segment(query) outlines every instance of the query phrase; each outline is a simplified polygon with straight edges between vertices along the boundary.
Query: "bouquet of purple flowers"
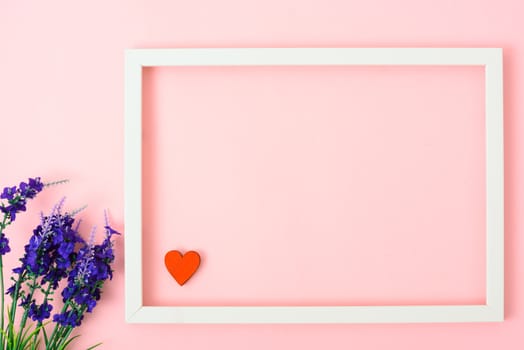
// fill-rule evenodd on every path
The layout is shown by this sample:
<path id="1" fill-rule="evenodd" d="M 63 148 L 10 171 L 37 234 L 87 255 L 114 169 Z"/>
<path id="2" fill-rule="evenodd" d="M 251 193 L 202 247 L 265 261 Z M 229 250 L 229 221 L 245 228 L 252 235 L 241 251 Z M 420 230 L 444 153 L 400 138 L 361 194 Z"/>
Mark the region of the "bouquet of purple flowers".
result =
<path id="1" fill-rule="evenodd" d="M 86 242 L 79 233 L 80 219 L 75 224 L 75 216 L 79 211 L 63 213 L 64 198 L 54 206 L 48 215 L 41 214 L 40 224 L 34 229 L 27 245 L 19 266 L 13 269 L 10 286 L 5 290 L 3 256 L 11 251 L 5 230 L 16 219 L 18 214 L 26 210 L 27 202 L 35 197 L 47 186 L 66 182 L 62 181 L 45 184 L 37 177 L 12 187 L 5 187 L 0 195 L 0 294 L 0 350 L 26 350 L 31 349 L 62 350 L 67 348 L 78 335 L 73 336 L 71 331 L 80 326 L 86 312 L 92 312 L 101 297 L 101 290 L 105 281 L 112 278 L 111 264 L 114 260 L 112 236 L 119 233 L 109 225 L 107 213 L 105 213 L 105 238 L 101 243 L 95 244 L 94 239 L 96 227 L 92 229 L 90 237 Z M 88 349 L 92 349 L 101 344 L 96 344 Z M 9 294 L 10 302 L 4 297 Z M 61 300 L 54 299 L 58 294 Z"/>

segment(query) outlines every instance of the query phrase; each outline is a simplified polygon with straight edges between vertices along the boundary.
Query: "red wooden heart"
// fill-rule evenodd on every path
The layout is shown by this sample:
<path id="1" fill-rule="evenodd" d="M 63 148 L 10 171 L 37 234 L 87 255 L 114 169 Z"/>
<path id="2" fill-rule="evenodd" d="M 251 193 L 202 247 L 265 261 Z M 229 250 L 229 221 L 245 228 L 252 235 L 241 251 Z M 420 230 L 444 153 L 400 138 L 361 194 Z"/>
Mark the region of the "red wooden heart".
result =
<path id="1" fill-rule="evenodd" d="M 197 270 L 200 264 L 201 259 L 199 254 L 195 251 L 191 251 L 187 252 L 183 255 L 177 250 L 172 250 L 165 254 L 165 264 L 167 269 L 172 276 L 181 286 L 185 284 Z"/>

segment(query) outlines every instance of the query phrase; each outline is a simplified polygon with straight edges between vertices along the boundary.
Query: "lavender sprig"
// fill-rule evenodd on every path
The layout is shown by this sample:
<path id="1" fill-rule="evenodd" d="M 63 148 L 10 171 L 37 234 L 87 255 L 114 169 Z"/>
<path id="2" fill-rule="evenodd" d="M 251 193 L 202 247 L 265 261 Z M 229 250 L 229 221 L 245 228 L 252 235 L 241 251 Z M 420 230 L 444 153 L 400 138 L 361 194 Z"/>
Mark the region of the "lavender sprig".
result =
<path id="1" fill-rule="evenodd" d="M 102 243 L 98 245 L 94 244 L 94 236 L 96 228 L 92 230 L 90 241 L 86 243 L 79 250 L 76 263 L 69 275 L 67 285 L 62 292 L 64 305 L 68 305 L 61 313 L 54 315 L 53 320 L 62 326 L 75 328 L 81 324 L 84 312 L 92 312 L 101 296 L 101 289 L 104 283 L 108 279 L 112 279 L 112 272 L 111 265 L 114 261 L 113 244 L 111 239 L 114 234 L 121 234 L 110 226 L 106 215 L 105 233 L 105 237 Z"/>
<path id="2" fill-rule="evenodd" d="M 16 303 L 20 299 L 20 306 L 24 309 L 17 338 L 19 344 L 28 318 L 38 322 L 39 328 L 45 319 L 49 318 L 53 308 L 50 297 L 58 287 L 60 281 L 67 277 L 69 271 L 76 259 L 75 245 L 83 241 L 78 232 L 73 229 L 74 218 L 68 214 L 62 214 L 62 209 L 65 199 L 64 198 L 56 204 L 48 216 L 41 215 L 41 222 L 34 230 L 29 242 L 25 247 L 24 256 L 20 259 L 21 265 L 13 270 L 14 275 L 12 279 L 14 283 L 6 292 L 12 296 L 12 304 L 10 312 L 10 322 L 14 322 L 16 314 Z M 43 301 L 39 304 L 35 295 L 38 291 L 43 294 Z"/>
<path id="3" fill-rule="evenodd" d="M 25 273 L 28 277 L 42 278 L 41 284 L 50 283 L 53 289 L 58 288 L 58 282 L 63 278 L 67 276 L 67 271 L 72 265 L 76 259 L 75 245 L 84 241 L 73 227 L 75 219 L 69 214 L 62 214 L 61 209 L 65 200 L 63 198 L 53 209 L 49 216 L 42 216 L 40 225 L 36 227 L 28 243 L 25 247 L 25 254 L 20 260 L 22 264 L 13 270 L 14 273 L 20 276 Z"/>
<path id="4" fill-rule="evenodd" d="M 13 186 L 5 187 L 0 195 L 0 198 L 8 202 L 6 204 L 3 200 L 0 204 L 0 211 L 4 214 L 3 219 L 0 225 L 0 255 L 4 255 L 10 251 L 9 242 L 8 238 L 5 235 L 4 231 L 7 226 L 16 220 L 17 213 L 26 211 L 27 200 L 35 198 L 38 193 L 42 191 L 44 185 L 41 181 L 40 177 L 29 178 L 28 182 L 21 182 L 19 186 Z"/>
<path id="5" fill-rule="evenodd" d="M 112 271 L 111 266 L 115 258 L 113 250 L 113 245 L 112 236 L 119 233 L 110 226 L 106 212 L 105 219 L 105 237 L 101 244 L 94 244 L 94 238 L 96 231 L 96 226 L 91 232 L 89 241 L 84 243 L 78 252 L 76 263 L 69 274 L 67 286 L 63 289 L 62 294 L 64 306 L 61 311 L 53 316 L 53 320 L 56 324 L 51 337 L 46 342 L 46 348 L 53 349 L 58 348 L 69 341 L 69 337 L 73 329 L 80 326 L 86 312 L 92 312 L 101 297 L 101 290 L 105 281 L 112 278 Z"/>
<path id="6" fill-rule="evenodd" d="M 34 178 L 29 178 L 28 182 L 21 182 L 18 187 L 14 186 L 5 187 L 0 195 L 0 212 L 4 213 L 0 225 L 0 307 L 0 328 L 2 332 L 0 335 L 0 345 L 3 349 L 8 340 L 5 333 L 4 328 L 5 319 L 4 314 L 5 309 L 4 288 L 3 256 L 10 251 L 9 241 L 4 232 L 7 226 L 11 224 L 16 218 L 18 213 L 26 210 L 27 200 L 35 198 L 38 193 L 45 187 L 39 176 Z M 13 322 L 9 322 L 10 327 Z"/>

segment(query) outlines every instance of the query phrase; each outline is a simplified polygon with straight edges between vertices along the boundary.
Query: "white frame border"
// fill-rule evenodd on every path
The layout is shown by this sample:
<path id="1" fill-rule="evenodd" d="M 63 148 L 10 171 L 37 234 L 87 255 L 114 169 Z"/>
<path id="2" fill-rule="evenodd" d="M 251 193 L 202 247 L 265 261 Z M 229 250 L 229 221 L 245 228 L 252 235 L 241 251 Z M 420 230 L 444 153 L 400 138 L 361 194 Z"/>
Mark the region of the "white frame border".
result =
<path id="1" fill-rule="evenodd" d="M 502 49 L 498 48 L 255 48 L 199 49 L 139 49 L 127 50 L 125 54 L 125 259 L 125 315 L 127 322 L 134 323 L 402 323 L 425 322 L 483 322 L 504 321 L 504 202 Z M 142 262 L 142 157 L 141 153 L 142 117 L 142 68 L 157 66 L 275 66 L 319 65 L 472 65 L 485 67 L 486 187 L 486 305 L 366 306 L 259 306 L 216 306 L 168 307 L 143 305 Z"/>

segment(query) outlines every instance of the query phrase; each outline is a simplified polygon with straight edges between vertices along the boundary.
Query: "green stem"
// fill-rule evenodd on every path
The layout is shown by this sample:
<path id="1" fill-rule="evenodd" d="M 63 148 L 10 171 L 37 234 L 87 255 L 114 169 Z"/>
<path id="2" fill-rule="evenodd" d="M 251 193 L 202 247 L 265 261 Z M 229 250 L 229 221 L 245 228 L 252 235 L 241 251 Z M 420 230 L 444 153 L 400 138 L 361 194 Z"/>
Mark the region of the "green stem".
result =
<path id="1" fill-rule="evenodd" d="M 4 306 L 5 308 L 4 301 L 4 285 L 3 264 L 3 258 L 4 257 L 0 256 L 0 290 L 1 296 L 0 301 L 1 307 L 0 305 L 2 316 L 1 314 L 0 321 L 0 330 L 1 328 L 2 332 L 0 335 L 0 343 L 3 350 L 5 348 L 4 337 Z"/>
<path id="2" fill-rule="evenodd" d="M 52 294 L 51 289 L 52 285 L 49 281 L 47 288 L 44 292 L 44 298 L 43 303 L 47 303 L 49 295 Z M 43 325 L 42 321 L 39 321 L 37 324 L 37 333 L 36 331 L 33 337 L 34 337 L 34 342 L 36 342 L 38 338 L 41 329 L 42 329 Z M 45 331 L 44 329 L 44 333 L 45 335 Z"/>
<path id="3" fill-rule="evenodd" d="M 59 341 L 56 348 L 53 350 L 62 350 L 65 348 L 62 348 L 63 344 L 67 341 L 70 335 L 74 328 L 72 326 L 68 326 L 64 328 L 64 332 L 62 333 L 58 339 L 59 339 Z"/>
<path id="4" fill-rule="evenodd" d="M 53 345 L 54 342 L 57 335 L 62 327 L 59 323 L 56 323 L 52 333 L 51 334 L 51 335 L 48 342 L 44 345 L 46 345 L 46 349 L 49 350 L 53 349 L 52 345 Z M 60 314 L 65 313 L 67 310 L 70 304 L 70 301 L 67 301 L 63 306 L 61 312 L 60 310 Z"/>
<path id="5" fill-rule="evenodd" d="M 1 312 L 0 321 L 0 329 L 3 331 L 0 334 L 0 344 L 3 350 L 5 348 L 4 327 L 4 312 L 5 308 L 4 289 L 4 284 L 3 261 L 3 257 L 4 256 L 0 255 L 0 294 L 1 292 L 0 303 Z M 0 235 L 2 234 L 5 228 L 10 222 L 7 222 L 8 216 L 9 215 L 5 214 L 4 215 L 2 222 L 0 226 Z"/>
<path id="6" fill-rule="evenodd" d="M 50 339 L 50 346 L 46 346 L 46 350 L 63 350 L 63 347 L 66 343 L 75 327 L 69 325 L 65 327 L 57 324 L 54 329 Z M 87 308 L 86 306 L 82 306 L 78 315 L 82 315 L 86 312 Z M 63 308 L 61 313 L 65 312 L 71 304 L 67 301 Z M 76 309 L 77 312 L 79 310 L 73 306 L 73 309 Z"/>
<path id="7" fill-rule="evenodd" d="M 14 322 L 16 315 L 17 305 L 17 301 L 18 301 L 21 283 L 25 282 L 26 272 L 25 270 L 20 276 L 18 280 L 15 281 L 15 287 L 12 296 L 12 303 L 10 312 L 9 319 L 10 322 Z"/>
<path id="8" fill-rule="evenodd" d="M 55 348 L 52 348 L 52 350 L 63 350 L 66 349 L 62 347 L 68 340 L 71 334 L 74 329 L 74 327 L 70 326 L 62 327 L 62 330 L 57 337 L 57 339 L 58 343 L 57 343 Z M 87 308 L 86 306 L 82 306 L 82 307 L 79 314 L 82 315 L 86 312 Z"/>
<path id="9" fill-rule="evenodd" d="M 29 307 L 25 307 L 24 313 L 21 320 L 17 340 L 17 344 L 19 344 L 21 340 L 21 338 L 27 322 L 28 316 Z M 30 287 L 30 294 L 28 300 L 31 302 L 33 299 L 34 294 L 37 288 L 36 285 L 36 276 L 33 276 Z M 16 304 L 12 307 L 16 309 Z M 13 315 L 13 321 L 14 319 L 14 313 Z M 15 300 L 17 299 L 12 299 Z"/>
<path id="10" fill-rule="evenodd" d="M 41 330 L 42 330 L 43 335 L 44 339 L 44 344 L 47 344 L 48 343 L 48 339 L 47 332 L 45 326 L 43 326 Z M 33 342 L 36 343 L 36 342 L 37 341 Z"/>
<path id="11" fill-rule="evenodd" d="M 12 301 L 11 302 L 11 309 L 9 310 L 8 321 L 8 330 L 6 333 L 8 338 L 7 341 L 11 338 L 11 342 L 13 342 L 16 335 L 14 328 L 17 308 L 17 304 L 20 294 L 20 290 L 21 284 L 25 281 L 26 275 L 26 271 L 24 271 L 15 282 L 15 287 L 12 295 L 11 296 Z M 32 298 L 32 295 L 29 297 Z"/>

